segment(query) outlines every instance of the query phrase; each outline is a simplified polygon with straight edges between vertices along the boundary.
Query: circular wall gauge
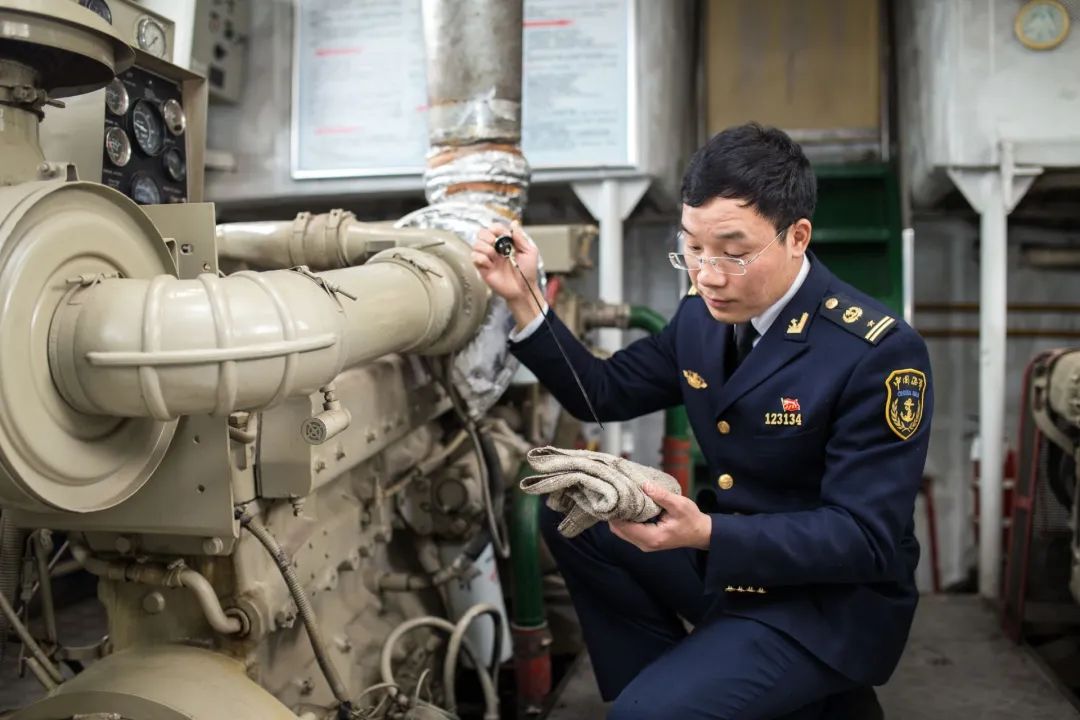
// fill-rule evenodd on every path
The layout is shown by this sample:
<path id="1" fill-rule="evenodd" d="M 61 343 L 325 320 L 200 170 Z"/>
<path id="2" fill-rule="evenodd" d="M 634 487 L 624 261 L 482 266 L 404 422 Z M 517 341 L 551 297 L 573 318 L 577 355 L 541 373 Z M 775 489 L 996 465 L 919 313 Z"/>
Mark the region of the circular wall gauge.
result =
<path id="1" fill-rule="evenodd" d="M 1029 0 L 1019 11 L 1015 20 L 1014 27 L 1017 38 L 1027 47 L 1034 50 L 1049 50 L 1061 44 L 1067 36 L 1070 28 L 1069 10 L 1058 0 Z"/>
<path id="2" fill-rule="evenodd" d="M 127 165 L 130 160 L 132 151 L 130 140 L 126 132 L 120 127 L 112 126 L 107 131 L 105 137 L 105 147 L 108 158 L 112 164 L 118 167 L 123 167 Z"/>
<path id="3" fill-rule="evenodd" d="M 138 21 L 136 29 L 136 38 L 139 48 L 158 57 L 165 57 L 167 49 L 166 31 L 159 21 L 145 15 Z"/>
<path id="4" fill-rule="evenodd" d="M 122 81 L 118 78 L 114 78 L 106 87 L 106 105 L 109 111 L 115 115 L 124 115 L 127 111 L 129 107 L 129 95 Z"/>
<path id="5" fill-rule="evenodd" d="M 131 189 L 131 196 L 139 204 L 146 205 L 161 204 L 161 198 L 160 189 L 154 179 L 143 173 L 138 173 L 132 178 Z"/>
<path id="6" fill-rule="evenodd" d="M 167 128 L 173 135 L 177 136 L 183 133 L 186 127 L 186 116 L 182 107 L 177 100 L 171 98 L 162 103 L 162 114 Z"/>
<path id="7" fill-rule="evenodd" d="M 186 164 L 179 150 L 174 147 L 169 147 L 162 155 L 163 164 L 167 174 L 173 180 L 177 182 L 183 182 L 186 178 Z"/>
<path id="8" fill-rule="evenodd" d="M 131 112 L 131 119 L 132 133 L 139 148 L 148 156 L 157 156 L 161 151 L 164 144 L 164 131 L 161 116 L 157 108 L 143 98 L 135 102 Z"/>
<path id="9" fill-rule="evenodd" d="M 88 9 L 97 14 L 111 24 L 112 22 L 112 14 L 110 8 L 105 0 L 79 0 L 79 5 Z"/>

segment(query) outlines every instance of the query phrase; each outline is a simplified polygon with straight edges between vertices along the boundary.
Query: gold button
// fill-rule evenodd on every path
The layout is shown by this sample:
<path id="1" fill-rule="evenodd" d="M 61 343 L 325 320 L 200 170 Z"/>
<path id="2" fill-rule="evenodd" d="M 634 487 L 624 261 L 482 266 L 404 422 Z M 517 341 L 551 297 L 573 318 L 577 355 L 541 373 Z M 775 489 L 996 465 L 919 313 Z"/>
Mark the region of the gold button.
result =
<path id="1" fill-rule="evenodd" d="M 734 483 L 734 478 L 729 474 L 725 473 L 720 475 L 717 482 L 719 487 L 724 490 L 728 490 L 732 488 Z"/>
<path id="2" fill-rule="evenodd" d="M 826 308 L 831 310 L 838 306 L 839 302 L 837 298 L 833 297 L 828 299 L 825 304 Z"/>
<path id="3" fill-rule="evenodd" d="M 730 424 L 726 421 L 722 420 L 717 423 L 717 428 L 720 433 L 725 435 L 729 433 L 731 429 Z"/>

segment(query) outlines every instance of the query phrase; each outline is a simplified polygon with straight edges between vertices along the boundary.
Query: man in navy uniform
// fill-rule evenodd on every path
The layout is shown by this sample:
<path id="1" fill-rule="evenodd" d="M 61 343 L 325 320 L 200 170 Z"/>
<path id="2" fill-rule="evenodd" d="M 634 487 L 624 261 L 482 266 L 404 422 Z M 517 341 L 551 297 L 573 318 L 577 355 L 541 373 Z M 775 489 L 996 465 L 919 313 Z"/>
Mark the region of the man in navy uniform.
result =
<path id="1" fill-rule="evenodd" d="M 932 402 L 928 353 L 921 337 L 887 308 L 832 275 L 808 250 L 816 198 L 816 178 L 801 148 L 784 133 L 752 124 L 723 130 L 694 154 L 683 179 L 679 252 L 668 256 L 672 265 L 688 272 L 692 288 L 665 329 L 603 360 L 592 356 L 549 310 L 550 330 L 520 276 L 492 246 L 502 227 L 479 233 L 472 260 L 488 284 L 509 303 L 518 324 L 511 336 L 513 352 L 575 417 L 590 420 L 589 411 L 550 334 L 558 335 L 601 420 L 621 421 L 683 403 L 714 481 L 696 501 L 652 487 L 645 490 L 664 510 L 656 523 L 601 522 L 571 540 L 556 533 L 557 513 L 545 509 L 543 532 L 570 590 L 604 700 L 614 700 L 610 719 L 713 719 L 842 718 L 839 699 L 888 680 L 905 645 L 917 600 L 914 573 L 919 555 L 912 514 L 927 451 Z M 516 261 L 535 285 L 537 252 L 515 228 Z"/>

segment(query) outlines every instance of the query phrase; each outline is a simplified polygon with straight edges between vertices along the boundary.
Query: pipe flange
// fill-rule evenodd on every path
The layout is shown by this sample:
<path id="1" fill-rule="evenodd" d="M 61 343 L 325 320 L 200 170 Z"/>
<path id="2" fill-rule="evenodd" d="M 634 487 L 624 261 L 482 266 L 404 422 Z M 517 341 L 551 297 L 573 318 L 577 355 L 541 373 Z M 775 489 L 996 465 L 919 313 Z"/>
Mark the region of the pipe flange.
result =
<path id="1" fill-rule="evenodd" d="M 232 607 L 225 609 L 224 613 L 227 617 L 237 619 L 240 624 L 240 630 L 236 633 L 235 637 L 239 639 L 247 637 L 252 628 L 252 624 L 247 614 L 238 607 Z"/>
<path id="2" fill-rule="evenodd" d="M 51 181 L 0 188 L 0 308 L 0 421 L 0 503 L 34 511 L 53 510 L 88 512 L 112 508 L 139 490 L 159 464 L 175 431 L 176 422 L 85 415 L 74 410 L 57 391 L 50 368 L 57 369 L 52 318 L 63 302 L 77 302 L 78 293 L 69 295 L 69 279 L 118 273 L 127 278 L 176 273 L 170 254 L 157 229 L 129 198 L 104 186 L 90 183 Z"/>

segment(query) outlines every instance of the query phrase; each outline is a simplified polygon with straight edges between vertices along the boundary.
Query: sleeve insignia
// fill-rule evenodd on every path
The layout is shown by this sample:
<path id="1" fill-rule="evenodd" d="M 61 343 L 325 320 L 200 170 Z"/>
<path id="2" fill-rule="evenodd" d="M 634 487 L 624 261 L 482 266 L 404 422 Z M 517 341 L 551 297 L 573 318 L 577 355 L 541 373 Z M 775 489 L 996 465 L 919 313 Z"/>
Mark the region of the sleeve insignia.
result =
<path id="1" fill-rule="evenodd" d="M 897 326 L 896 318 L 878 311 L 866 308 L 849 298 L 839 295 L 832 295 L 823 301 L 820 313 L 837 325 L 860 337 L 874 346 Z"/>
<path id="2" fill-rule="evenodd" d="M 907 440 L 915 434 L 921 424 L 926 386 L 926 375 L 921 371 L 909 368 L 896 370 L 890 373 L 885 382 L 887 390 L 885 409 L 885 418 L 890 429 L 903 440 Z"/>

